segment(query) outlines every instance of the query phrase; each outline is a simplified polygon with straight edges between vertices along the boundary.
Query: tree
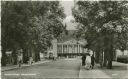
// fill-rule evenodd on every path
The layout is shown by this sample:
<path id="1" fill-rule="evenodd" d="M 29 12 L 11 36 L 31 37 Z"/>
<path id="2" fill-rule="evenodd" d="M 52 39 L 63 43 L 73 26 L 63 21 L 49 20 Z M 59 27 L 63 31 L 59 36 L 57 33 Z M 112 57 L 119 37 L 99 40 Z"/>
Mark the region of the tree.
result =
<path id="1" fill-rule="evenodd" d="M 54 37 L 55 38 L 59 37 L 59 35 L 63 30 L 62 20 L 64 19 L 65 15 L 63 11 L 63 9 L 59 3 L 59 1 L 24 1 L 20 2 L 14 1 L 6 1 L 2 2 L 2 15 L 1 19 L 2 31 L 2 65 L 4 65 L 7 63 L 3 61 L 6 59 L 6 54 L 4 53 L 8 50 L 12 50 L 13 52 L 14 61 L 15 60 L 17 48 L 18 50 L 19 48 L 23 49 L 23 59 L 25 64 L 28 60 L 28 57 L 33 54 L 34 54 L 34 60 L 37 61 L 40 59 L 39 54 L 39 52 L 43 52 L 42 51 L 47 49 L 47 47 L 51 45 L 51 41 Z"/>
<path id="2" fill-rule="evenodd" d="M 84 35 L 84 39 L 86 39 L 88 43 L 88 48 L 94 50 L 92 51 L 104 53 L 105 63 L 104 63 L 105 65 L 107 60 L 108 61 L 107 68 L 111 69 L 112 68 L 113 52 L 117 49 L 122 49 L 122 50 L 126 49 L 126 47 L 128 36 L 128 24 L 127 20 L 128 16 L 127 11 L 128 13 L 128 2 L 126 1 L 78 1 L 76 5 L 72 11 L 73 11 L 73 14 L 76 21 L 77 22 L 81 24 L 81 26 L 79 30 L 81 29 L 85 29 L 82 31 L 81 31 Z"/>

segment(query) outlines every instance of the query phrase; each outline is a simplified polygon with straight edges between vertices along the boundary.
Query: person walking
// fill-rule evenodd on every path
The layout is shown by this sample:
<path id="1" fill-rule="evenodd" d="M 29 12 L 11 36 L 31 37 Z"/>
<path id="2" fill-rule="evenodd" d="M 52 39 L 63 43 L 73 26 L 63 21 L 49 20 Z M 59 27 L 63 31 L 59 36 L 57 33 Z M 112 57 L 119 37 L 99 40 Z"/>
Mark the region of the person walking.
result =
<path id="1" fill-rule="evenodd" d="M 31 56 L 29 59 L 29 63 L 31 66 L 33 62 L 33 58 Z"/>
<path id="2" fill-rule="evenodd" d="M 95 60 L 94 53 L 91 57 L 91 68 L 93 69 L 95 62 Z"/>
<path id="3" fill-rule="evenodd" d="M 22 59 L 22 55 L 20 51 L 18 54 L 18 64 L 21 69 Z"/>
<path id="4" fill-rule="evenodd" d="M 85 66 L 85 63 L 86 55 L 83 54 L 82 57 L 82 66 Z"/>
<path id="5" fill-rule="evenodd" d="M 89 70 L 91 67 L 91 58 L 90 54 L 87 54 L 85 62 L 86 62 L 85 68 Z"/>

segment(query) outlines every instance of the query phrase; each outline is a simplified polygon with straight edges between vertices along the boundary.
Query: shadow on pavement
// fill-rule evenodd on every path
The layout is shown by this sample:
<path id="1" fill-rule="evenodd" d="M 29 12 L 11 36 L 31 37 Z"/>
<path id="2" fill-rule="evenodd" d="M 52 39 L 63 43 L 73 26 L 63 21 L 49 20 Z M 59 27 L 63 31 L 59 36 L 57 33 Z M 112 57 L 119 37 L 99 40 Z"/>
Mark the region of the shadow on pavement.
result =
<path id="1" fill-rule="evenodd" d="M 101 68 L 100 66 L 99 68 L 100 70 L 108 75 L 113 78 L 128 78 L 127 73 L 128 75 L 128 69 L 126 68 L 128 68 L 126 64 L 122 63 L 120 63 L 116 62 L 116 64 L 114 61 L 112 69 L 108 69 L 105 67 Z"/>

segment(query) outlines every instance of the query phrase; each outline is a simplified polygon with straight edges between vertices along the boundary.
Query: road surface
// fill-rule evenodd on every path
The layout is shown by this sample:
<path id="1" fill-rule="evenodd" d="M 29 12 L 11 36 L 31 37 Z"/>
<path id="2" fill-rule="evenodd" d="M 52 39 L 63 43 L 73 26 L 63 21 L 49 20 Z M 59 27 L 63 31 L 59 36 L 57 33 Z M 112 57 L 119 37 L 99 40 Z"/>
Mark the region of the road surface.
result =
<path id="1" fill-rule="evenodd" d="M 80 66 L 81 60 L 77 58 L 73 59 L 63 59 L 55 61 L 45 63 L 31 66 L 29 67 L 25 67 L 20 69 L 16 69 L 2 72 L 2 78 L 9 79 L 15 79 L 13 78 L 17 79 L 22 78 L 20 79 L 24 78 L 22 79 L 27 78 L 27 79 L 30 78 L 78 78 L 79 76 Z"/>
<path id="2" fill-rule="evenodd" d="M 34 65 L 32 66 L 24 67 L 20 69 L 15 69 L 2 72 L 2 79 L 34 79 L 51 78 L 120 78 L 120 79 L 124 78 L 128 78 L 128 65 L 123 63 L 115 62 L 113 62 L 113 69 L 107 69 L 104 67 L 105 68 L 100 68 L 100 66 L 95 66 L 94 69 L 90 70 L 86 70 L 85 68 L 81 66 L 81 60 L 77 58 L 74 58 L 70 59 L 62 59 L 55 61 L 51 61 L 46 63 Z"/>

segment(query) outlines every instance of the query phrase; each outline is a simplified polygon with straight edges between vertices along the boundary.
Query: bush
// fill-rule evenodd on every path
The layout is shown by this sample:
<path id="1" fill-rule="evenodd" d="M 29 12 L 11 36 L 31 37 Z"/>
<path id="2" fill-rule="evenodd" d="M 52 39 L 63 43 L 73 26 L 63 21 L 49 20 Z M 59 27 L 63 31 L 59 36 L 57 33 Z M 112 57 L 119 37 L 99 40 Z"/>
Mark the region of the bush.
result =
<path id="1" fill-rule="evenodd" d="M 118 62 L 127 63 L 128 63 L 128 56 L 126 55 L 120 55 L 122 56 L 118 56 L 117 59 Z"/>

